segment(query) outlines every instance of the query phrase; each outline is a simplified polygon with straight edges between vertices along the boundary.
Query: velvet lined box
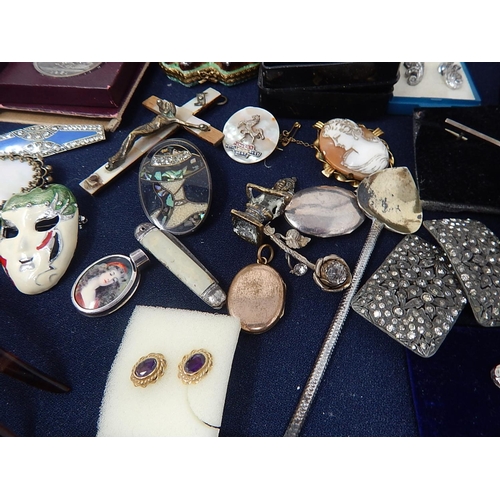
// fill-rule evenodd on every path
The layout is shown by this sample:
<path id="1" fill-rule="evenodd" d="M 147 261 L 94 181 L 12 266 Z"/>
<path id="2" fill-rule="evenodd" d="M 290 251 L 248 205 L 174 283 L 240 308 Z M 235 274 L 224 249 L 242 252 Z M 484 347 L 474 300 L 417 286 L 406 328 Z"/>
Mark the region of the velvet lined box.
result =
<path id="1" fill-rule="evenodd" d="M 399 62 L 376 62 L 374 63 L 262 63 L 259 70 L 258 81 L 260 105 L 279 117 L 328 120 L 333 116 L 348 116 L 353 120 L 370 118 L 383 115 L 392 96 L 394 86 L 398 79 Z"/>
<path id="2" fill-rule="evenodd" d="M 449 212 L 460 212 L 465 211 L 485 213 L 500 214 L 500 200 L 498 193 L 500 150 L 498 146 L 466 132 L 463 134 L 466 140 L 460 138 L 461 130 L 445 122 L 450 119 L 495 139 L 500 139 L 498 124 L 500 120 L 500 107 L 496 106 L 421 108 L 413 113 L 414 132 L 415 172 L 423 208 L 427 210 L 443 210 Z"/>

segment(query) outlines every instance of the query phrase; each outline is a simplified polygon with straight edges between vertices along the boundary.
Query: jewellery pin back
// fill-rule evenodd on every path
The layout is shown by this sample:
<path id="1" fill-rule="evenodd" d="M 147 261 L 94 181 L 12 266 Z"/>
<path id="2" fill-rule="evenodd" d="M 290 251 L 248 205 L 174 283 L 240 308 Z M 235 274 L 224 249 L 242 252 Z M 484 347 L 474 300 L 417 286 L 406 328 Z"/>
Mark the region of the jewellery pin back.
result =
<path id="1" fill-rule="evenodd" d="M 246 107 L 233 114 L 226 123 L 223 130 L 224 136 L 223 144 L 226 152 L 232 159 L 240 163 L 253 164 L 264 160 L 275 150 L 279 140 L 280 135 L 279 126 L 274 116 L 266 110 L 258 107 Z"/>
<path id="2" fill-rule="evenodd" d="M 92 316 L 96 317 L 110 314 L 120 308 L 129 300 L 136 290 L 140 281 L 139 268 L 150 260 L 142 250 L 137 249 L 128 256 L 115 254 L 101 258 L 86 268 L 75 281 L 71 291 L 71 297 L 73 304 L 79 312 L 87 316 Z"/>

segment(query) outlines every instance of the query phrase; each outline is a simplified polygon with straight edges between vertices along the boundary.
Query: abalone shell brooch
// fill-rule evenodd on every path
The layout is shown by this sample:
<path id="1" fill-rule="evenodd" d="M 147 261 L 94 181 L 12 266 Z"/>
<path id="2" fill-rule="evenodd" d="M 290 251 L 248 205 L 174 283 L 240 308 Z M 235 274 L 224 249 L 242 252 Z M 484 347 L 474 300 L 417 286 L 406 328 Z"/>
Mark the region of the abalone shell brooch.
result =
<path id="1" fill-rule="evenodd" d="M 192 233 L 203 223 L 209 210 L 212 197 L 212 185 L 210 171 L 203 155 L 195 145 L 188 141 L 180 139 L 167 139 L 152 149 L 142 161 L 139 173 L 139 188 L 141 204 L 145 213 L 151 222 L 161 229 L 177 236 Z"/>

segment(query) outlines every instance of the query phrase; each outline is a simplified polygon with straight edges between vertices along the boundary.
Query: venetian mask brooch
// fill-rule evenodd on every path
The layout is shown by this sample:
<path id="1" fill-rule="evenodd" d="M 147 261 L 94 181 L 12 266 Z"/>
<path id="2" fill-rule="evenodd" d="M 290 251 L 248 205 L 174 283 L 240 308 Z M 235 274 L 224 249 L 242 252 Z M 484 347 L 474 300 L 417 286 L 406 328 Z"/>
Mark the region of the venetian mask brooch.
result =
<path id="1" fill-rule="evenodd" d="M 26 185 L 15 187 L 15 180 L 10 183 L 11 190 L 19 190 L 4 202 L 0 214 L 0 261 L 5 271 L 20 292 L 30 295 L 38 294 L 48 290 L 57 284 L 68 268 L 76 248 L 80 220 L 76 199 L 69 189 L 59 184 L 49 184 L 52 180 L 50 167 L 44 165 L 40 158 L 10 154 L 6 156 L 2 156 L 0 160 L 11 162 L 12 171 L 17 173 L 22 170 L 31 171 L 32 178 Z M 26 182 L 20 180 L 20 185 Z"/>

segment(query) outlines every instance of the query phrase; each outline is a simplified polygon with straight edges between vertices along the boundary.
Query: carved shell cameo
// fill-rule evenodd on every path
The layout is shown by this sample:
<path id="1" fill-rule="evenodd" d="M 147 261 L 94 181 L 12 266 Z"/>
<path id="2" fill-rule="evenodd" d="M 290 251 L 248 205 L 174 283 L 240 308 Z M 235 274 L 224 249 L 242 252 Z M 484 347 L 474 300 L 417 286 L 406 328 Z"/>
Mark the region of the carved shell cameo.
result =
<path id="1" fill-rule="evenodd" d="M 321 126 L 317 142 L 320 153 L 318 158 L 325 163 L 324 175 L 329 176 L 335 172 L 341 175 L 336 178 L 345 181 L 359 181 L 372 174 L 388 167 L 390 163 L 390 155 L 387 145 L 378 137 L 381 133 L 380 129 L 373 131 L 348 119 L 332 119 Z"/>

